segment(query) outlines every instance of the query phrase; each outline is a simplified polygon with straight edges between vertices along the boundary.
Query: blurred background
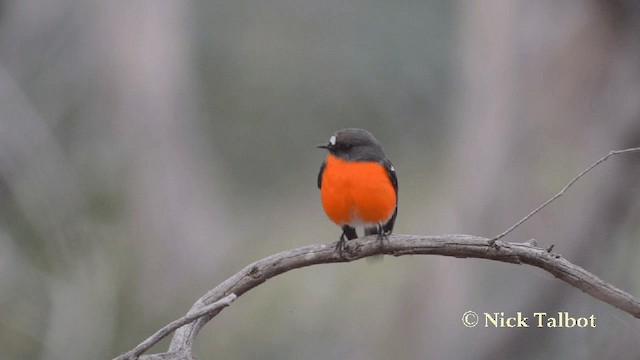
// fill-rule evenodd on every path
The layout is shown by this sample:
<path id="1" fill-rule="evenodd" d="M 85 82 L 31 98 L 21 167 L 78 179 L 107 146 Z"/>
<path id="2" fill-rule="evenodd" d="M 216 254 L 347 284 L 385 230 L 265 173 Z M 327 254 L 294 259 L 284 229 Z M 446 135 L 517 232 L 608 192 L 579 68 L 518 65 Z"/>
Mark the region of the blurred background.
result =
<path id="1" fill-rule="evenodd" d="M 415 1 L 302 0 L 234 1 L 58 1 L 0 0 L 0 347 L 4 359 L 108 359 L 128 350 L 167 323 L 183 315 L 197 298 L 254 260 L 293 247 L 336 241 L 341 231 L 323 215 L 315 178 L 325 153 L 314 147 L 342 127 L 365 127 L 383 143 L 399 174 L 400 208 L 395 232 L 413 234 L 462 233 L 489 237 L 498 234 L 562 188 L 574 175 L 611 150 L 640 146 L 640 3 L 632 0 L 600 1 Z M 205 327 L 194 349 L 199 359 L 453 359 L 626 358 L 640 351 L 640 320 L 592 298 L 536 268 L 481 260 L 417 256 L 309 267 L 280 275 L 241 297 Z M 640 154 L 629 154 L 609 159 L 505 240 L 521 242 L 533 238 L 620 288 L 640 297 Z M 597 316 L 597 329 L 468 329 L 460 321 L 466 311 L 516 313 L 569 311 L 574 316 Z M 152 351 L 166 351 L 167 339 Z"/>

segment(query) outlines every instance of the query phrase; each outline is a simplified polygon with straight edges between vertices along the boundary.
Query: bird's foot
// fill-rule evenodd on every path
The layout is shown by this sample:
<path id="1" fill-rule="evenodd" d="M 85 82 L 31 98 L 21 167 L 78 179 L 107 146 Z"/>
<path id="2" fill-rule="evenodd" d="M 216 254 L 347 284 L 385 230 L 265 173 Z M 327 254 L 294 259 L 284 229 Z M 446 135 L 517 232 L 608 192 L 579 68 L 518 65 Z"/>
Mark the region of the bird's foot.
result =
<path id="1" fill-rule="evenodd" d="M 342 253 L 344 249 L 346 241 L 346 237 L 344 232 L 343 232 L 340 237 L 339 240 L 336 245 L 335 250 L 337 252 L 338 252 L 339 257 L 342 257 Z"/>
<path id="2" fill-rule="evenodd" d="M 390 233 L 389 231 L 388 233 L 384 231 L 382 224 L 378 223 L 377 226 L 377 240 L 379 243 L 380 248 L 383 248 L 384 246 L 384 240 L 389 240 L 388 236 Z"/>

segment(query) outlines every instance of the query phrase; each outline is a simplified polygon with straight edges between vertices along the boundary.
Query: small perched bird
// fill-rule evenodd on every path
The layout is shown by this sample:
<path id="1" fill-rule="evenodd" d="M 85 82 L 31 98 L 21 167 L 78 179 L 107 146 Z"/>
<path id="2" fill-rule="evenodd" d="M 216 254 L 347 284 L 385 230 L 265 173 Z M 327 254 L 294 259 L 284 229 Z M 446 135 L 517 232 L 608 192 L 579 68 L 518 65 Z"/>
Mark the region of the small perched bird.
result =
<path id="1" fill-rule="evenodd" d="M 381 145 L 372 134 L 362 129 L 348 128 L 337 131 L 330 137 L 329 142 L 318 146 L 329 151 L 326 159 L 321 166 L 317 181 L 321 194 L 322 205 L 327 216 L 343 230 L 335 250 L 341 255 L 344 248 L 346 239 L 351 240 L 357 238 L 356 227 L 364 227 L 365 235 L 377 234 L 382 247 L 384 238 L 392 232 L 397 214 L 398 195 L 398 184 L 395 169 L 385 154 Z"/>

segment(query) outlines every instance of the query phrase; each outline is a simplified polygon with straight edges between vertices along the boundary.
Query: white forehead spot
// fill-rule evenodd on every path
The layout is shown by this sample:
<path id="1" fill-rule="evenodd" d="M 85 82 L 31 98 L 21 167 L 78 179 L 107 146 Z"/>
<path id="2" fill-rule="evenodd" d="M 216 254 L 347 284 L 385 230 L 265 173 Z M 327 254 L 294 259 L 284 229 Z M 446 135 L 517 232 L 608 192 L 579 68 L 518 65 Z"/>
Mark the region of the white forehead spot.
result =
<path id="1" fill-rule="evenodd" d="M 329 140 L 330 145 L 335 145 L 336 143 L 336 136 L 334 135 L 332 135 Z"/>
<path id="2" fill-rule="evenodd" d="M 394 172 L 395 172 L 395 169 L 393 165 L 390 165 L 390 170 Z"/>

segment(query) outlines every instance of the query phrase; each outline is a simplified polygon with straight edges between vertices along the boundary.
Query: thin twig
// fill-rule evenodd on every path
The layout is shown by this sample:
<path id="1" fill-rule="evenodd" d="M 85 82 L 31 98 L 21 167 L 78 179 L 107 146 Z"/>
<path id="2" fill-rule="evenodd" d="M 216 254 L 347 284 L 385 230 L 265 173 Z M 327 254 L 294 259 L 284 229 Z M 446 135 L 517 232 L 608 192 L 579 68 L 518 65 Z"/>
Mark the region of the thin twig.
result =
<path id="1" fill-rule="evenodd" d="M 169 334 L 181 327 L 196 320 L 209 313 L 220 310 L 229 305 L 238 297 L 232 293 L 225 297 L 195 312 L 186 315 L 178 319 L 173 321 L 159 330 L 132 350 L 117 357 L 113 360 L 123 360 L 136 359 L 142 354 Z"/>
<path id="2" fill-rule="evenodd" d="M 514 230 L 534 215 L 540 211 L 552 202 L 562 195 L 578 180 L 591 170 L 601 163 L 607 160 L 609 157 L 620 154 L 640 151 L 640 147 L 635 148 L 631 148 L 622 150 L 612 151 L 591 165 L 574 178 L 559 192 L 520 220 L 509 228 L 500 234 L 490 240 L 489 239 L 489 244 L 493 246 L 497 240 L 502 238 Z"/>

